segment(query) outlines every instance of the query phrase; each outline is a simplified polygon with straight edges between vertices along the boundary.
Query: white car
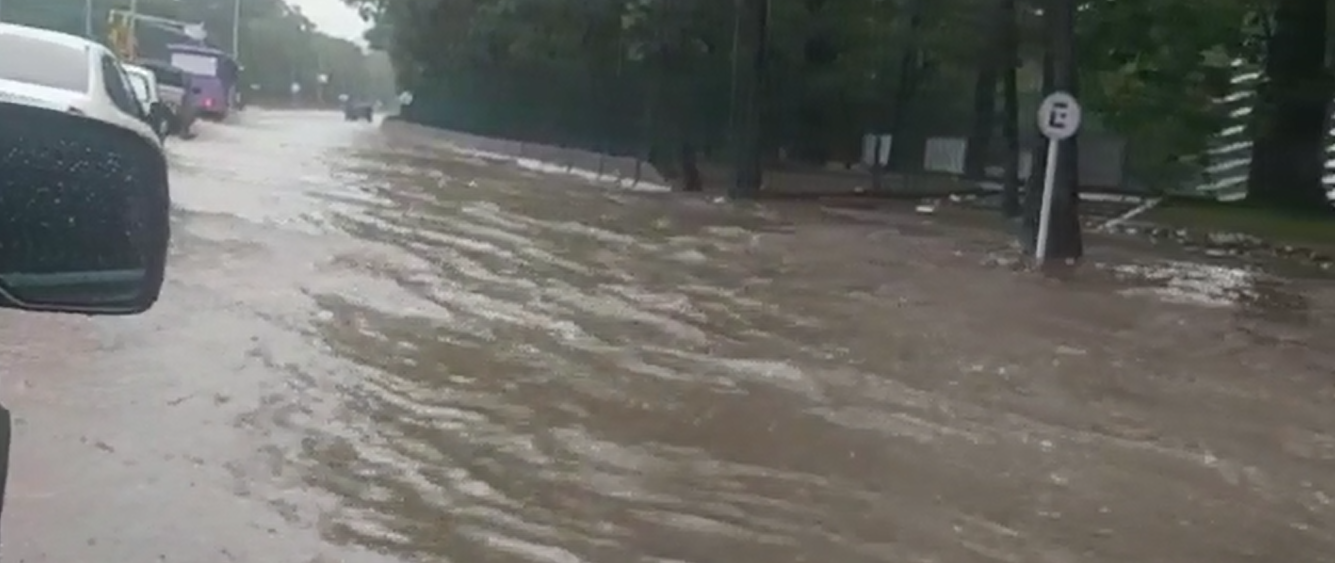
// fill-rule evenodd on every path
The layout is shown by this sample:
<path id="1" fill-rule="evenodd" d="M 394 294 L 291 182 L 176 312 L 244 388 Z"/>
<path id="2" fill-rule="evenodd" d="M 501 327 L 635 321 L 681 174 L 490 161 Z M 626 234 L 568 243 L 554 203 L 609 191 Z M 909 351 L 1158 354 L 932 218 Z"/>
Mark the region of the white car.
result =
<path id="1" fill-rule="evenodd" d="M 82 115 L 133 131 L 160 148 L 162 140 L 147 122 L 147 117 L 132 88 L 129 77 L 117 57 L 103 45 L 73 35 L 20 25 L 0 23 L 0 53 L 7 53 L 0 57 L 0 102 L 19 104 Z"/>
<path id="2" fill-rule="evenodd" d="M 157 134 L 160 139 L 164 139 L 167 135 L 171 126 L 171 115 L 160 95 L 159 87 L 155 73 L 149 69 L 138 65 L 122 64 L 126 72 L 132 89 L 137 98 L 150 126 Z"/>

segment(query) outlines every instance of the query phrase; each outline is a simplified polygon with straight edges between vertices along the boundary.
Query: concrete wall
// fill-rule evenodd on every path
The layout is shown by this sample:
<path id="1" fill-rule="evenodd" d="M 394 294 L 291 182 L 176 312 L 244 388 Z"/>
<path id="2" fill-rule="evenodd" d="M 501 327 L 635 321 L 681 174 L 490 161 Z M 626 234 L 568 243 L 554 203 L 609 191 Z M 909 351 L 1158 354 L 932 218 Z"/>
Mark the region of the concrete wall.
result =
<path id="1" fill-rule="evenodd" d="M 671 184 L 650 164 L 632 157 L 606 155 L 582 149 L 485 137 L 460 132 L 434 128 L 413 124 L 391 116 L 382 121 L 382 128 L 403 131 L 438 140 L 463 150 L 484 153 L 528 162 L 546 170 L 570 172 L 600 180 L 631 186 L 642 184 L 649 186 L 667 187 Z"/>

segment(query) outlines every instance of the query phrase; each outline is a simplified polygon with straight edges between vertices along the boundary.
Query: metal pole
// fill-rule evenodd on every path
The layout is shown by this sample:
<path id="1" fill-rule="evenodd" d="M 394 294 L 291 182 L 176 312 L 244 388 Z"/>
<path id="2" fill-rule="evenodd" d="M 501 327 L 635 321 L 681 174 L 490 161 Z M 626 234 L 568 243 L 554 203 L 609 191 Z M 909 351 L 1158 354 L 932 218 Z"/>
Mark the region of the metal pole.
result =
<path id="1" fill-rule="evenodd" d="M 87 39 L 92 40 L 93 38 L 93 0 L 85 0 L 84 13 L 85 18 L 84 19 L 85 35 Z"/>
<path id="2" fill-rule="evenodd" d="M 1051 139 L 1048 143 L 1044 180 L 1035 251 L 1035 259 L 1041 265 L 1047 257 L 1051 231 L 1052 211 L 1054 193 L 1057 189 L 1055 184 L 1058 168 L 1059 148 L 1061 144 L 1061 140 Z"/>
<path id="3" fill-rule="evenodd" d="M 241 10 L 241 0 L 234 0 L 234 4 L 232 28 L 232 53 L 233 59 L 239 63 L 240 59 L 239 42 L 239 34 Z"/>
<path id="4" fill-rule="evenodd" d="M 127 19 L 125 26 L 125 33 L 127 37 L 127 43 L 128 47 L 126 56 L 131 59 L 137 59 L 137 14 L 138 0 L 130 0 L 130 15 Z"/>

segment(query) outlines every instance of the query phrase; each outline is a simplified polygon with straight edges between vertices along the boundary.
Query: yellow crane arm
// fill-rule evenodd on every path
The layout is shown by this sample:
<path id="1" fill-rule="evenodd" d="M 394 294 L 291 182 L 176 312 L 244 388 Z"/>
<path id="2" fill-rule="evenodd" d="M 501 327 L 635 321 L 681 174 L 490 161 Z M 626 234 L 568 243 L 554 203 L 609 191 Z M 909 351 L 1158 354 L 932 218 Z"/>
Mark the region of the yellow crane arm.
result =
<path id="1" fill-rule="evenodd" d="M 108 41 L 112 49 L 121 57 L 126 60 L 134 60 L 137 56 L 136 35 L 135 31 L 137 23 L 141 22 L 187 35 L 192 28 L 198 32 L 202 32 L 203 28 L 202 24 L 191 23 L 139 13 L 132 10 L 120 9 L 111 9 L 108 16 Z"/>

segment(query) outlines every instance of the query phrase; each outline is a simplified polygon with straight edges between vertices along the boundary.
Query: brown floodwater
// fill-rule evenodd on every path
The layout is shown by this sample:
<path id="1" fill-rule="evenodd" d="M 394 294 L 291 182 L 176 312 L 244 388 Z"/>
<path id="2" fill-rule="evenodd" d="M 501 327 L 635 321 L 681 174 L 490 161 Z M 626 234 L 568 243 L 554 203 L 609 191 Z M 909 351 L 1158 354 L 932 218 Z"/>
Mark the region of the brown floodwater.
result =
<path id="1" fill-rule="evenodd" d="M 453 150 L 436 138 L 345 122 L 335 113 L 250 111 L 235 123 L 205 126 L 193 142 L 170 142 L 176 210 L 168 284 L 156 309 L 133 319 L 0 314 L 1 397 L 19 419 L 4 528 L 4 559 L 17 562 L 453 562 L 648 563 L 1315 562 L 1335 559 L 1335 283 L 1098 246 L 1074 280 L 1048 280 L 1007 266 L 1000 235 L 942 224 L 932 216 L 826 209 L 807 203 L 736 204 L 623 188 Z"/>

